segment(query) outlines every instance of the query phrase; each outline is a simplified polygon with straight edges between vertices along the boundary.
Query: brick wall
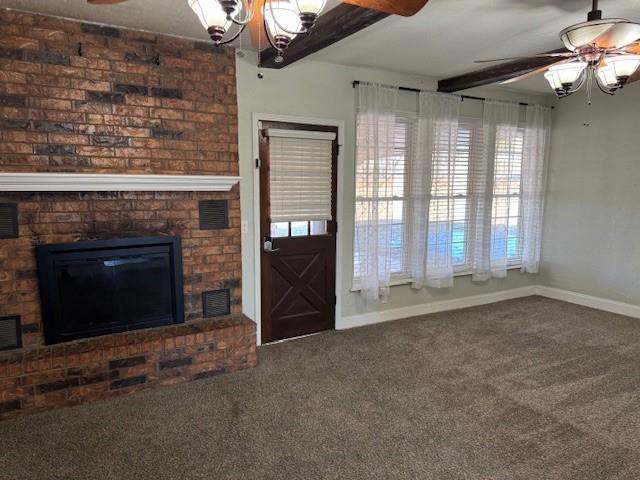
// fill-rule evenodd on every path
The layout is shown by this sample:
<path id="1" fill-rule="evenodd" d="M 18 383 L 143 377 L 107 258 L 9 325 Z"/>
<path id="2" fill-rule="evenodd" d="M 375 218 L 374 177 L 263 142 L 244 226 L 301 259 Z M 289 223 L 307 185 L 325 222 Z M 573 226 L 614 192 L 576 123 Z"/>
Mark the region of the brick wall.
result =
<path id="1" fill-rule="evenodd" d="M 241 307 L 240 211 L 238 186 L 228 193 L 163 192 L 51 193 L 0 193 L 0 202 L 18 203 L 20 238 L 0 240 L 0 316 L 21 316 L 23 349 L 0 353 L 0 418 L 103 398 L 153 386 L 201 378 L 256 365 L 255 324 L 239 314 Z M 111 28 L 0 9 L 0 171 L 95 172 L 238 175 L 235 62 L 232 50 L 159 35 Z M 88 339 L 44 347 L 34 246 L 38 244 L 161 234 L 182 236 L 186 324 Z M 199 230 L 198 201 L 206 199 L 229 200 L 229 229 Z M 228 287 L 232 294 L 232 316 L 213 320 L 202 320 L 201 292 Z"/>
<path id="2" fill-rule="evenodd" d="M 237 111 L 234 52 L 230 49 L 217 49 L 207 44 L 147 33 L 117 29 L 0 9 L 0 171 L 108 172 L 237 175 Z M 21 315 L 24 346 L 33 347 L 43 343 L 34 246 L 38 244 L 145 235 L 169 234 L 182 236 L 185 286 L 185 309 L 187 321 L 201 318 L 201 291 L 227 287 L 232 289 L 232 311 L 239 314 L 241 307 L 240 211 L 238 186 L 228 193 L 45 193 L 13 194 L 0 193 L 0 202 L 18 202 L 19 218 L 19 239 L 0 240 L 0 316 Z M 199 231 L 197 200 L 220 198 L 230 200 L 230 229 Z"/>

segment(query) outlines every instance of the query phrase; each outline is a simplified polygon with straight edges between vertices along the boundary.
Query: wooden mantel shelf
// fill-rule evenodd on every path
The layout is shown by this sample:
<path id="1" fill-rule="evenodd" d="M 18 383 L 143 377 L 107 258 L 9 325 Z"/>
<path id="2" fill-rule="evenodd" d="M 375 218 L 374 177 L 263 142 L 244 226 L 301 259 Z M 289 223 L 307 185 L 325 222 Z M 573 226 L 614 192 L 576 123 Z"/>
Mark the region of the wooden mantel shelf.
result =
<path id="1" fill-rule="evenodd" d="M 11 192 L 65 192 L 88 191 L 229 191 L 234 185 L 240 181 L 240 177 L 230 176 L 202 175 L 153 175 L 121 174 L 91 174 L 69 173 L 22 173 L 0 172 L 0 191 Z"/>

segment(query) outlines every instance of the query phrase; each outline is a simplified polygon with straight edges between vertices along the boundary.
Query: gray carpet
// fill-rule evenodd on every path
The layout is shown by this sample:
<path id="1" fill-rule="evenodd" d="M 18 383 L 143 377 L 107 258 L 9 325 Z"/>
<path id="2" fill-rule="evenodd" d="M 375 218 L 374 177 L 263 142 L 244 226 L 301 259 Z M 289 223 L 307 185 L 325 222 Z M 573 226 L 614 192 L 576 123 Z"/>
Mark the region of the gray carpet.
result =
<path id="1" fill-rule="evenodd" d="M 364 479 L 601 480 L 638 478 L 640 470 L 640 321 L 535 296 L 476 308 L 433 315 L 340 332 L 332 332 L 259 349 L 260 367 L 239 373 L 83 406 L 0 422 L 0 478 L 16 480 L 239 479 Z"/>

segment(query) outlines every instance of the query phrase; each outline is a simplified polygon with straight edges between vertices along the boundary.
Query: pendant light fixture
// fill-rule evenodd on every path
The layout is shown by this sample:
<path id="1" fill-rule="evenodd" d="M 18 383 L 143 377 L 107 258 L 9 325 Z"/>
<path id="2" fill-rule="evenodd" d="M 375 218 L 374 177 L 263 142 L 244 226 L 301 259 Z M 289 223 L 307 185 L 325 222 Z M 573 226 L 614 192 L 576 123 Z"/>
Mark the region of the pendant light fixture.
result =
<path id="1" fill-rule="evenodd" d="M 314 26 L 317 19 L 322 12 L 326 4 L 326 0 L 294 0 L 294 5 L 298 12 L 302 28 L 308 31 Z"/>
<path id="2" fill-rule="evenodd" d="M 198 17 L 210 36 L 216 46 L 226 44 L 235 40 L 242 32 L 245 26 L 251 19 L 253 12 L 249 12 L 251 17 L 242 19 L 238 18 L 243 8 L 243 2 L 234 0 L 188 0 L 188 4 Z M 223 40 L 229 29 L 234 24 L 241 26 L 230 38 Z"/>
<path id="3" fill-rule="evenodd" d="M 227 44 L 232 42 L 239 37 L 255 15 L 262 15 L 262 23 L 265 35 L 269 43 L 278 53 L 275 62 L 282 62 L 284 52 L 296 35 L 309 34 L 326 5 L 326 0 L 264 0 L 262 11 L 256 12 L 258 5 L 262 3 L 257 0 L 187 0 L 190 7 L 198 17 L 216 46 Z M 235 33 L 231 31 L 235 25 Z"/>

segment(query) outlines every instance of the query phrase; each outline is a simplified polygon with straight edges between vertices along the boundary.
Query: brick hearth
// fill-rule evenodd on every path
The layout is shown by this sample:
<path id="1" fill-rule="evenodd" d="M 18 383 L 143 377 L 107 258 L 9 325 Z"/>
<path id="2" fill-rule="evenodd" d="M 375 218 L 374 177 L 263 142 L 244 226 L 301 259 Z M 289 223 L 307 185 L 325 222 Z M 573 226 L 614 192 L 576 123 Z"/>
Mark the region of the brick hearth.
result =
<path id="1" fill-rule="evenodd" d="M 0 193 L 0 202 L 17 203 L 19 215 L 19 238 L 0 240 L 0 316 L 21 316 L 23 350 L 0 354 L 0 411 L 15 410 L 19 401 L 22 412 L 71 403 L 168 382 L 162 362 L 194 362 L 177 367 L 181 373 L 173 379 L 189 379 L 208 371 L 231 370 L 256 363 L 252 324 L 240 319 L 241 303 L 240 207 L 238 185 L 227 193 L 169 192 Z M 234 50 L 217 49 L 205 43 L 0 9 L 0 171 L 238 175 L 237 112 Z M 197 344 L 171 347 L 189 336 L 176 327 L 147 334 L 160 336 L 164 342 L 161 352 L 143 333 L 135 332 L 52 347 L 44 347 L 34 247 L 39 244 L 153 235 L 176 235 L 182 237 L 185 307 L 186 327 L 203 329 Z M 199 230 L 198 201 L 208 199 L 229 200 L 229 229 Z M 232 320 L 202 320 L 201 293 L 222 288 L 230 288 Z M 31 370 L 41 355 L 52 360 L 51 368 Z M 211 362 L 193 358 L 214 345 L 218 348 L 210 352 Z M 122 355 L 113 353 L 112 341 L 124 342 Z M 218 336 L 234 339 L 221 349 Z M 141 362 L 145 363 L 112 369 L 121 362 Z M 79 356 L 73 353 L 78 348 L 88 348 L 91 353 Z M 227 322 L 240 322 L 241 326 L 230 326 L 233 335 L 226 332 Z M 10 364 L 21 373 L 7 373 Z M 254 345 L 247 352 L 246 342 Z M 219 364 L 216 355 L 226 360 Z"/>
<path id="2" fill-rule="evenodd" d="M 0 419 L 24 413 L 30 413 L 124 394 L 152 387 L 211 377 L 223 373 L 250 367 L 256 365 L 255 324 L 241 314 L 218 320 L 205 320 L 163 328 L 149 329 L 82 340 L 46 347 L 38 347 L 0 354 Z"/>

